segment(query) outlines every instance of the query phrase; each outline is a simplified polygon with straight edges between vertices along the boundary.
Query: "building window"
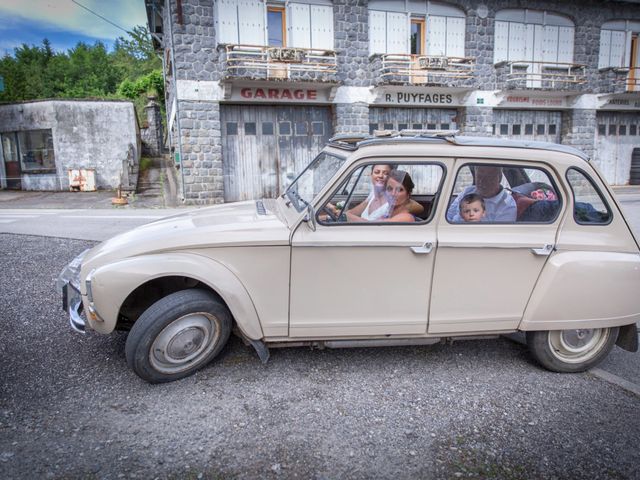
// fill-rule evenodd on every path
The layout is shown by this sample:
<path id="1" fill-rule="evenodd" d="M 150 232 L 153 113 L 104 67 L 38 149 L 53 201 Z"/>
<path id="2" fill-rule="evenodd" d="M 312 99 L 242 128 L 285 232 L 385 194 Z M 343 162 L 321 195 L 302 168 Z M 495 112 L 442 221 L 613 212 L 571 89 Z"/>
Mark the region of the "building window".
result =
<path id="1" fill-rule="evenodd" d="M 254 122 L 247 122 L 244 124 L 245 134 L 246 135 L 256 135 L 256 123 Z"/>
<path id="2" fill-rule="evenodd" d="M 507 9 L 496 12 L 495 33 L 494 64 L 505 61 L 560 63 L 573 63 L 574 39 L 574 24 L 570 19 L 562 15 L 550 12 L 525 9 Z"/>
<path id="3" fill-rule="evenodd" d="M 394 126 L 393 123 L 385 123 L 384 126 L 384 130 L 393 130 Z"/>
<path id="4" fill-rule="evenodd" d="M 17 151 L 15 148 L 11 149 L 13 153 L 17 153 L 20 162 L 22 172 L 40 173 L 48 173 L 55 172 L 55 157 L 53 143 L 52 133 L 50 129 L 43 130 L 21 131 L 16 133 L 17 143 Z M 3 134 L 3 139 L 9 138 L 14 134 Z M 5 159 L 14 157 L 8 156 L 5 148 Z M 3 141 L 3 147 L 5 142 Z"/>
<path id="5" fill-rule="evenodd" d="M 548 126 L 548 134 L 551 135 L 556 135 L 557 130 L 557 126 L 554 124 L 552 124 Z"/>
<path id="6" fill-rule="evenodd" d="M 313 135 L 320 135 L 320 136 L 324 135 L 324 123 L 322 122 L 312 122 L 312 129 Z"/>
<path id="7" fill-rule="evenodd" d="M 626 129 L 626 125 L 620 125 L 619 128 L 619 135 L 625 135 L 627 134 Z"/>
<path id="8" fill-rule="evenodd" d="M 616 125 L 614 124 L 610 124 L 609 127 L 609 135 L 616 135 Z"/>
<path id="9" fill-rule="evenodd" d="M 544 135 L 545 133 L 545 125 L 543 124 L 539 124 L 537 125 L 537 129 L 536 131 L 537 135 Z"/>
<path id="10" fill-rule="evenodd" d="M 296 136 L 304 136 L 308 135 L 308 126 L 307 122 L 296 122 L 295 125 L 295 132 Z"/>
<path id="11" fill-rule="evenodd" d="M 370 54 L 412 54 L 453 57 L 464 57 L 465 47 L 466 16 L 463 10 L 443 3 L 429 2 L 391 2 L 384 0 L 370 0 L 368 5 L 369 9 L 369 28 Z"/>
<path id="12" fill-rule="evenodd" d="M 434 123 L 428 123 L 427 126 L 427 130 L 435 130 L 437 129 L 437 125 Z"/>
<path id="13" fill-rule="evenodd" d="M 520 135 L 521 133 L 521 125 L 519 124 L 516 124 L 512 125 L 512 134 L 515 135 Z"/>
<path id="14" fill-rule="evenodd" d="M 267 7 L 267 18 L 268 46 L 281 47 L 286 46 L 286 34 L 285 27 L 286 23 L 285 18 L 285 9 L 282 7 Z"/>
<path id="15" fill-rule="evenodd" d="M 370 123 L 369 126 L 369 133 L 371 134 L 375 133 L 373 132 L 378 129 L 378 125 L 374 123 Z"/>
<path id="16" fill-rule="evenodd" d="M 274 131 L 274 127 L 273 122 L 263 122 L 262 125 L 262 134 L 265 135 L 273 135 Z"/>
<path id="17" fill-rule="evenodd" d="M 227 135 L 237 135 L 237 122 L 227 122 L 226 127 L 227 131 L 226 132 Z"/>
<path id="18" fill-rule="evenodd" d="M 526 124 L 525 127 L 525 135 L 533 135 L 533 124 Z"/>
<path id="19" fill-rule="evenodd" d="M 600 37 L 600 44 L 598 68 L 625 68 L 638 66 L 637 52 L 633 55 L 634 44 L 637 44 L 637 37 L 640 32 L 640 21 L 619 20 L 606 22 L 601 26 Z"/>
<path id="20" fill-rule="evenodd" d="M 630 125 L 630 128 L 629 135 L 633 135 L 633 136 L 637 135 L 637 125 L 633 124 L 635 125 Z"/>
<path id="21" fill-rule="evenodd" d="M 501 124 L 500 127 L 500 135 L 508 135 L 508 125 L 506 124 Z"/>
<path id="22" fill-rule="evenodd" d="M 598 135 L 605 136 L 606 134 L 606 125 L 604 124 L 598 124 Z"/>
<path id="23" fill-rule="evenodd" d="M 291 122 L 286 121 L 288 122 L 279 122 L 279 134 L 282 135 L 291 135 Z"/>

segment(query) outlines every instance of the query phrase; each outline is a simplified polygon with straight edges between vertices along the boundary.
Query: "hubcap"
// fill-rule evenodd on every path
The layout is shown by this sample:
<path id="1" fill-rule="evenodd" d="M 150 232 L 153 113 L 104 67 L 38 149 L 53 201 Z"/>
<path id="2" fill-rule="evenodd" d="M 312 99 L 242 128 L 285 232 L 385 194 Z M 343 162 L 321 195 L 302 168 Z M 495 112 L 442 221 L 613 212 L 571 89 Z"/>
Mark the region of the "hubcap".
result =
<path id="1" fill-rule="evenodd" d="M 199 312 L 186 315 L 175 320 L 161 331 L 152 344 L 150 352 L 150 361 L 154 368 L 163 373 L 171 374 L 192 368 L 205 359 L 216 346 L 219 336 L 216 317 L 206 312 Z"/>
<path id="2" fill-rule="evenodd" d="M 577 329 L 575 330 L 565 330 L 549 332 L 549 343 L 551 350 L 560 360 L 570 363 L 581 363 L 589 360 L 598 354 L 607 342 L 609 335 L 609 329 Z"/>

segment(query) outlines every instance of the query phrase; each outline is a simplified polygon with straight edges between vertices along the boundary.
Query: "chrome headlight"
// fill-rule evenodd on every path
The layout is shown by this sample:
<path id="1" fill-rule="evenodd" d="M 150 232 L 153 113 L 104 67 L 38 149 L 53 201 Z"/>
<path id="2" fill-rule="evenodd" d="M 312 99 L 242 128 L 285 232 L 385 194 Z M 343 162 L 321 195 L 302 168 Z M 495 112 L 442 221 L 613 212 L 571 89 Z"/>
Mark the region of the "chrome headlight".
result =
<path id="1" fill-rule="evenodd" d="M 56 282 L 57 289 L 61 291 L 65 284 L 69 284 L 80 293 L 80 275 L 82 260 L 90 249 L 86 249 L 72 260 L 61 272 Z"/>

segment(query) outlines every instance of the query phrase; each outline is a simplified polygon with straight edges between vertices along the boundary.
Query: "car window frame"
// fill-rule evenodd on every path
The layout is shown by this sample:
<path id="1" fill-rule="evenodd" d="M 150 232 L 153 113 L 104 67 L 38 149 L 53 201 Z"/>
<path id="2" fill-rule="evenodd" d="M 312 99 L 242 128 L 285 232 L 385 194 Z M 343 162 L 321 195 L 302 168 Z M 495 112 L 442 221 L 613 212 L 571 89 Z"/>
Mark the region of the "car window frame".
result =
<path id="1" fill-rule="evenodd" d="M 549 163 L 540 163 L 533 161 L 523 160 L 524 164 L 502 163 L 502 159 L 484 159 L 476 161 L 471 159 L 464 159 L 462 164 L 457 168 L 452 181 L 451 191 L 449 196 L 450 200 L 447 204 L 444 214 L 445 221 L 451 225 L 471 225 L 475 224 L 484 225 L 507 225 L 511 226 L 518 225 L 551 225 L 557 222 L 561 216 L 566 205 L 562 191 L 558 186 L 560 182 L 560 176 L 556 179 L 552 173 L 556 171 Z M 448 218 L 447 213 L 452 203 L 453 193 L 460 170 L 466 166 L 499 166 L 503 168 L 537 169 L 542 171 L 546 174 L 557 197 L 558 197 L 559 205 L 555 215 L 552 220 L 543 222 L 521 221 L 506 222 L 453 222 Z M 491 160 L 491 163 L 486 163 L 487 160 Z M 503 176 L 509 180 L 503 172 Z M 509 190 L 512 191 L 510 185 Z"/>
<path id="2" fill-rule="evenodd" d="M 572 215 L 575 223 L 582 226 L 606 226 L 611 224 L 614 219 L 614 211 L 610 206 L 602 192 L 602 191 L 590 175 L 582 168 L 575 166 L 569 166 L 565 172 L 565 178 L 572 197 L 573 203 Z M 609 219 L 607 222 L 597 223 L 588 223 L 579 221 L 576 217 L 576 211 L 575 207 L 576 201 L 574 189 L 568 177 L 569 171 L 571 170 L 575 170 L 582 174 L 595 190 L 606 209 L 609 214 Z"/>
<path id="3" fill-rule="evenodd" d="M 344 172 L 343 177 L 336 183 L 336 187 L 329 192 L 325 200 L 317 204 L 315 219 L 318 224 L 324 227 L 347 226 L 370 226 L 368 225 L 382 226 L 386 225 L 399 226 L 428 225 L 434 221 L 436 211 L 442 196 L 448 172 L 447 166 L 443 160 L 421 160 L 414 157 L 401 160 L 389 160 L 389 157 L 381 158 L 366 157 L 353 164 L 351 168 Z M 332 221 L 328 222 L 320 219 L 319 216 L 323 212 L 323 208 L 339 190 L 343 185 L 358 169 L 362 170 L 361 175 L 367 167 L 378 164 L 399 165 L 438 165 L 442 170 L 442 175 L 438 184 L 437 191 L 434 195 L 431 210 L 428 218 L 422 221 L 408 222 L 371 221 L 361 222 L 338 222 Z"/>

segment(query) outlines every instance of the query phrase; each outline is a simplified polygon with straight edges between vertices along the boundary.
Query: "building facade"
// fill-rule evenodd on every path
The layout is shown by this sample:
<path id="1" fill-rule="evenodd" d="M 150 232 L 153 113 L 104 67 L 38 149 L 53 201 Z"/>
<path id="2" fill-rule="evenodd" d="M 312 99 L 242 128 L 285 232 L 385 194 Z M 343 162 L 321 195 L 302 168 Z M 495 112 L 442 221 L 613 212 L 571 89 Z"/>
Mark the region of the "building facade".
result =
<path id="1" fill-rule="evenodd" d="M 132 190 L 136 188 L 141 147 L 138 124 L 133 103 L 126 101 L 96 101 L 46 100 L 0 105 L 0 189 L 56 191 L 94 189 L 118 189 Z"/>
<path id="2" fill-rule="evenodd" d="M 347 133 L 367 133 L 381 129 L 424 129 L 459 130 L 462 134 L 548 141 L 575 146 L 588 153 L 610 184 L 623 185 L 630 182 L 634 148 L 640 148 L 640 4 L 636 1 L 586 1 L 454 0 L 446 2 L 415 0 L 146 0 L 150 31 L 163 58 L 166 87 L 168 141 L 179 167 L 184 201 L 191 204 L 207 204 L 276 196 L 296 172 L 300 172 L 332 135 Z"/>

